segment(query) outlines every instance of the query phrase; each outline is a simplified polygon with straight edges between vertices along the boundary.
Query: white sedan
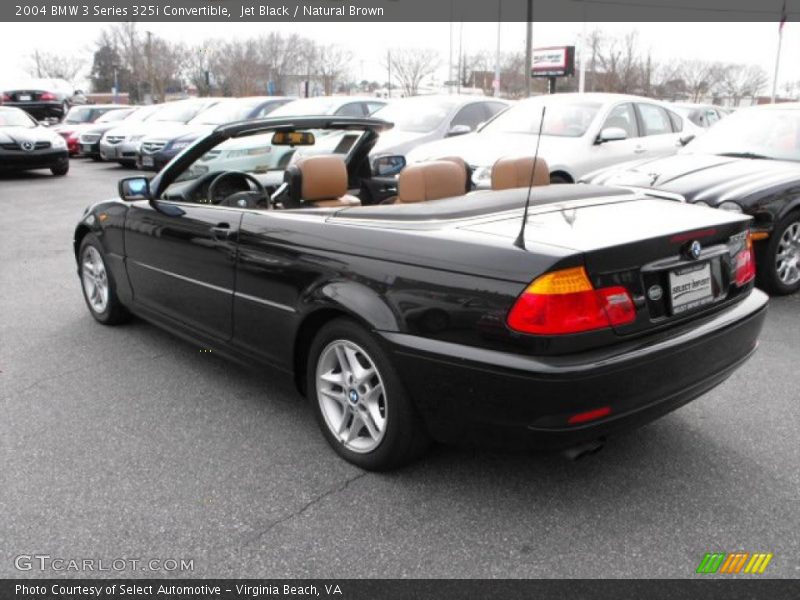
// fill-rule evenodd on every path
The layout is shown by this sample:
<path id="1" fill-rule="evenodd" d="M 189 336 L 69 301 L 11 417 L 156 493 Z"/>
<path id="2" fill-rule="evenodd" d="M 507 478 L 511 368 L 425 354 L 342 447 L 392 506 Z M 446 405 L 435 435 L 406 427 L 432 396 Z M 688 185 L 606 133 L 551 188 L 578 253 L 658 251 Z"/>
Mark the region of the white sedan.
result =
<path id="1" fill-rule="evenodd" d="M 672 155 L 702 131 L 669 108 L 667 104 L 644 97 L 615 94 L 587 93 L 539 96 L 524 100 L 500 114 L 475 133 L 422 145 L 411 151 L 406 158 L 409 163 L 454 156 L 462 157 L 473 169 L 473 180 L 478 188 L 489 187 L 492 166 L 498 159 L 508 156 L 532 156 L 536 148 L 543 107 L 546 107 L 539 154 L 549 164 L 551 183 L 570 183 L 597 169 L 634 159 Z"/>

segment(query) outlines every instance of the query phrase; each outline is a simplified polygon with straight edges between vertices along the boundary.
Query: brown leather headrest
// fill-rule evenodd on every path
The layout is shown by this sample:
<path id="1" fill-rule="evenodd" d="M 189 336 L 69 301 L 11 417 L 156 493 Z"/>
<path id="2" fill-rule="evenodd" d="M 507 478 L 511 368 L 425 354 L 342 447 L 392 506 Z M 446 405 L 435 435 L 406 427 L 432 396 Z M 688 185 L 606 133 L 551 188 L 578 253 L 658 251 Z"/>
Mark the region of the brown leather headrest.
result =
<path id="1" fill-rule="evenodd" d="M 465 195 L 464 169 L 452 161 L 441 160 L 419 163 L 410 165 L 401 171 L 398 180 L 398 203 L 411 203 Z"/>
<path id="2" fill-rule="evenodd" d="M 531 173 L 534 166 L 534 159 L 536 163 L 533 184 L 535 186 L 548 185 L 550 181 L 548 165 L 544 159 L 529 157 L 519 157 L 515 158 L 499 158 L 492 167 L 491 178 L 492 190 L 500 190 L 523 187 L 528 188 L 531 183 Z"/>
<path id="3" fill-rule="evenodd" d="M 319 155 L 306 157 L 299 160 L 295 165 L 299 170 L 302 178 L 300 196 L 304 201 L 314 201 L 338 198 L 347 194 L 348 175 L 343 157 L 336 155 Z"/>

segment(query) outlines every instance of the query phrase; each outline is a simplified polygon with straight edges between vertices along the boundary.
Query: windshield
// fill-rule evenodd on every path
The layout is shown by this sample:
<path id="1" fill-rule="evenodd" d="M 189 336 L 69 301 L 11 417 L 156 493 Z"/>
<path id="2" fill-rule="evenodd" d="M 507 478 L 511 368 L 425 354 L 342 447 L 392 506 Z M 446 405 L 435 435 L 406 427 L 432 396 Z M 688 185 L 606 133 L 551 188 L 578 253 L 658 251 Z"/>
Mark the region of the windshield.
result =
<path id="1" fill-rule="evenodd" d="M 767 109 L 753 108 L 739 111 L 720 121 L 704 135 L 694 140 L 683 149 L 683 153 L 697 153 L 731 155 L 741 155 L 747 157 L 800 161 L 800 109 Z"/>
<path id="2" fill-rule="evenodd" d="M 186 123 L 196 115 L 206 105 L 195 102 L 183 102 L 179 101 L 174 103 L 165 105 L 148 120 L 160 122 L 175 122 Z"/>
<path id="3" fill-rule="evenodd" d="M 15 127 L 34 128 L 38 126 L 27 114 L 22 111 L 14 109 L 4 109 L 0 108 L 0 127 Z"/>
<path id="4" fill-rule="evenodd" d="M 581 137 L 586 132 L 602 105 L 600 102 L 584 101 L 578 99 L 566 102 L 561 100 L 551 101 L 538 99 L 522 102 L 503 112 L 483 128 L 480 133 L 511 133 L 534 134 L 538 133 L 541 119 L 542 107 L 546 105 L 546 114 L 542 134 L 547 136 L 570 137 Z"/>
<path id="5" fill-rule="evenodd" d="M 137 108 L 125 118 L 126 121 L 137 122 L 145 121 L 157 113 L 162 107 L 162 105 L 151 105 Z"/>
<path id="6" fill-rule="evenodd" d="M 109 109 L 100 109 L 89 107 L 73 107 L 68 112 L 63 123 L 74 124 L 91 123 L 100 115 L 104 114 Z"/>
<path id="7" fill-rule="evenodd" d="M 128 117 L 132 110 L 133 109 L 115 109 L 108 112 L 104 114 L 96 120 L 97 123 L 101 123 L 121 121 Z"/>
<path id="8" fill-rule="evenodd" d="M 180 193 L 190 182 L 204 176 L 210 184 L 211 174 L 232 171 L 237 171 L 256 175 L 265 174 L 271 171 L 283 171 L 292 159 L 295 153 L 304 156 L 319 154 L 338 154 L 346 159 L 364 134 L 363 130 L 326 129 L 321 137 L 315 132 L 315 143 L 310 146 L 297 147 L 272 145 L 274 132 L 270 131 L 246 136 L 228 139 L 220 143 L 195 160 L 165 191 L 165 197 Z"/>
<path id="9" fill-rule="evenodd" d="M 247 119 L 252 112 L 262 101 L 245 102 L 238 101 L 228 102 L 222 102 L 211 107 L 201 112 L 188 123 L 191 125 L 217 125 L 239 121 Z"/>
<path id="10" fill-rule="evenodd" d="M 394 130 L 423 133 L 432 131 L 439 127 L 450 113 L 456 102 L 451 100 L 434 100 L 423 98 L 410 98 L 397 101 L 378 110 L 372 116 L 394 123 Z"/>
<path id="11" fill-rule="evenodd" d="M 328 97 L 315 97 L 302 99 L 291 102 L 273 111 L 269 116 L 302 116 L 325 115 L 333 113 L 339 106 L 342 102 L 342 98 Z"/>

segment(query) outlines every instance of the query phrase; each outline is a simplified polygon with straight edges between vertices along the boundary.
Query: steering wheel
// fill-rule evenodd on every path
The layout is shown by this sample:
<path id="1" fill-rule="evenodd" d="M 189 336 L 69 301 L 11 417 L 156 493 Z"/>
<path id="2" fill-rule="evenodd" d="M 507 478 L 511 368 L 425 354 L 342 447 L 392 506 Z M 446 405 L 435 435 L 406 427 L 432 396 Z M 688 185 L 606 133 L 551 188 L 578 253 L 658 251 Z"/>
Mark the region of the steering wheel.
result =
<path id="1" fill-rule="evenodd" d="M 264 186 L 255 177 L 248 173 L 240 171 L 227 171 L 220 174 L 214 178 L 208 189 L 207 196 L 210 203 L 222 206 L 227 206 L 241 208 L 258 208 L 263 202 L 269 209 L 269 195 Z M 249 188 L 251 183 L 255 189 L 250 189 L 236 192 L 227 196 L 219 201 L 215 201 L 216 195 L 216 189 L 222 180 L 233 177 L 237 177 L 247 182 Z"/>

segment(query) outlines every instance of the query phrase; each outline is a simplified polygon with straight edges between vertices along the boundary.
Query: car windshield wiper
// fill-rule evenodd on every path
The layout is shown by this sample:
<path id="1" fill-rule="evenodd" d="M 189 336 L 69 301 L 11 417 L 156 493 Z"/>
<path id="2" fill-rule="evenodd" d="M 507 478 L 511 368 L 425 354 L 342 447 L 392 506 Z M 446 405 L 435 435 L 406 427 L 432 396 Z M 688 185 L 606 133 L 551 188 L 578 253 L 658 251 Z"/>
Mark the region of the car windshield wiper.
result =
<path id="1" fill-rule="evenodd" d="M 772 157 L 761 154 L 749 152 L 724 152 L 720 153 L 716 153 L 720 156 L 733 157 L 739 158 L 760 159 L 772 159 Z"/>

